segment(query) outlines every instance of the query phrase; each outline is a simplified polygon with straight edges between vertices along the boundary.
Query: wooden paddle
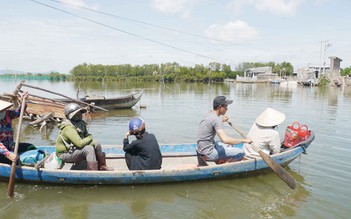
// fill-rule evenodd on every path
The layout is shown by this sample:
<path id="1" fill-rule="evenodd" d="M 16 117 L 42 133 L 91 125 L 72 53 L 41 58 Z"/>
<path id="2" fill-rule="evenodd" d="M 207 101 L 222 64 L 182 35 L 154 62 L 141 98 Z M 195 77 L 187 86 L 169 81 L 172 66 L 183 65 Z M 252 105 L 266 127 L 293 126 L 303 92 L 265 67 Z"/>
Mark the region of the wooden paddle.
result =
<path id="1" fill-rule="evenodd" d="M 18 155 L 18 149 L 20 138 L 21 129 L 23 117 L 25 105 L 25 99 L 23 96 L 22 99 L 21 108 L 19 120 L 17 134 L 16 136 L 14 153 L 17 157 Z M 16 165 L 16 161 L 14 162 L 12 162 L 12 167 L 10 176 L 9 180 L 8 189 L 8 196 L 9 198 L 13 198 L 14 194 L 14 185 L 15 177 Z"/>
<path id="2" fill-rule="evenodd" d="M 252 148 L 257 152 L 268 166 L 285 182 L 290 188 L 295 189 L 296 187 L 296 182 L 294 178 L 281 166 L 272 159 L 269 155 L 265 153 L 258 147 L 252 143 L 251 144 Z M 239 129 L 230 122 L 228 120 L 228 124 L 235 130 L 244 138 L 246 138 L 245 134 Z"/>

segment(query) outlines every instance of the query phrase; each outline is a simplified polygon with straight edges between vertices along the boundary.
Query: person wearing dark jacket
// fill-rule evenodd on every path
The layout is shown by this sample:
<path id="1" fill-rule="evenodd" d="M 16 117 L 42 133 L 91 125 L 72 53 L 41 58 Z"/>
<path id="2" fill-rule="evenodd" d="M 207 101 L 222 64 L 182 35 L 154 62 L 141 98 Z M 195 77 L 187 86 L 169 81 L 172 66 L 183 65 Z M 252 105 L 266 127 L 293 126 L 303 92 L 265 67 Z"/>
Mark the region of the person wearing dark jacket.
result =
<path id="1" fill-rule="evenodd" d="M 145 131 L 145 123 L 143 119 L 139 117 L 133 117 L 129 123 L 129 131 L 127 132 L 123 141 L 123 149 L 125 153 L 125 157 L 126 163 L 130 171 L 131 170 L 144 170 L 161 169 L 162 161 L 162 156 L 160 150 L 159 145 L 156 138 L 154 134 L 149 133 Z M 128 137 L 131 135 L 135 135 L 136 139 L 130 143 Z"/>

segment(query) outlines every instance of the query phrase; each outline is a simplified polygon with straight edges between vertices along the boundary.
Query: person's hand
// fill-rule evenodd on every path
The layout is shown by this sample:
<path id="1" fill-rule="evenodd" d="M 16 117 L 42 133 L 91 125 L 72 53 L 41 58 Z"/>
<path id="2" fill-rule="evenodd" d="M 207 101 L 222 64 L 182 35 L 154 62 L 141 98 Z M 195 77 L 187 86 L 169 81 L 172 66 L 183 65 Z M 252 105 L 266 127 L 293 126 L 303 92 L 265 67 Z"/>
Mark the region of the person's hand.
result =
<path id="1" fill-rule="evenodd" d="M 7 158 L 13 162 L 16 162 L 18 158 L 14 153 L 9 153 L 7 157 Z"/>
<path id="2" fill-rule="evenodd" d="M 24 91 L 21 95 L 21 99 L 28 99 L 28 91 Z"/>
<path id="3" fill-rule="evenodd" d="M 251 144 L 252 143 L 252 139 L 248 137 L 245 139 L 245 142 Z"/>
<path id="4" fill-rule="evenodd" d="M 125 134 L 125 138 L 128 138 L 130 136 L 130 132 L 129 131 Z"/>
<path id="5" fill-rule="evenodd" d="M 85 137 L 88 138 L 86 137 L 93 138 L 92 135 L 93 134 L 89 134 Z"/>
<path id="6" fill-rule="evenodd" d="M 230 117 L 226 115 L 223 115 L 222 120 L 223 123 L 228 121 Z"/>

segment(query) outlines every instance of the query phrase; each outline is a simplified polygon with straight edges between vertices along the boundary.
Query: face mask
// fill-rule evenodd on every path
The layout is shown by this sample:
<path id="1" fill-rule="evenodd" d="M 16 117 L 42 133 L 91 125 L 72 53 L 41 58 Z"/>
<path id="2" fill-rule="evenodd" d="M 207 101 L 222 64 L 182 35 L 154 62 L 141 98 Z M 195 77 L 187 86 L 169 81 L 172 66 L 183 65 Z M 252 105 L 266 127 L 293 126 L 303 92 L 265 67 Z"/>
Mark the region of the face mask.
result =
<path id="1" fill-rule="evenodd" d="M 82 119 L 82 113 L 78 112 L 72 117 L 72 119 L 70 120 L 75 121 L 81 121 Z"/>

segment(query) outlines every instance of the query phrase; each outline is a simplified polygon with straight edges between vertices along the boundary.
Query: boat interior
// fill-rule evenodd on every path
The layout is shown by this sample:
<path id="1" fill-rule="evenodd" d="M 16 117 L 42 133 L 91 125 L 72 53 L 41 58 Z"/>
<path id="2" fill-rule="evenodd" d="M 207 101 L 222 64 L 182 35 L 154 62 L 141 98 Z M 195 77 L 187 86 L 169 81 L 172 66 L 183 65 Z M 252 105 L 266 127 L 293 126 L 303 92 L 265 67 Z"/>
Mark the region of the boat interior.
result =
<path id="1" fill-rule="evenodd" d="M 197 156 L 179 156 L 167 157 L 167 156 L 162 158 L 162 166 L 161 170 L 180 169 L 194 168 L 198 167 L 198 163 Z M 106 161 L 108 167 L 113 167 L 115 171 L 127 171 L 129 170 L 126 164 L 124 157 L 120 156 L 121 157 L 109 157 L 107 154 Z M 86 169 L 86 161 L 84 160 L 79 163 L 75 164 L 76 163 L 65 163 L 63 167 L 61 168 L 64 170 L 82 170 Z M 213 162 L 208 162 L 206 163 L 210 166 L 215 165 L 218 165 Z"/>

